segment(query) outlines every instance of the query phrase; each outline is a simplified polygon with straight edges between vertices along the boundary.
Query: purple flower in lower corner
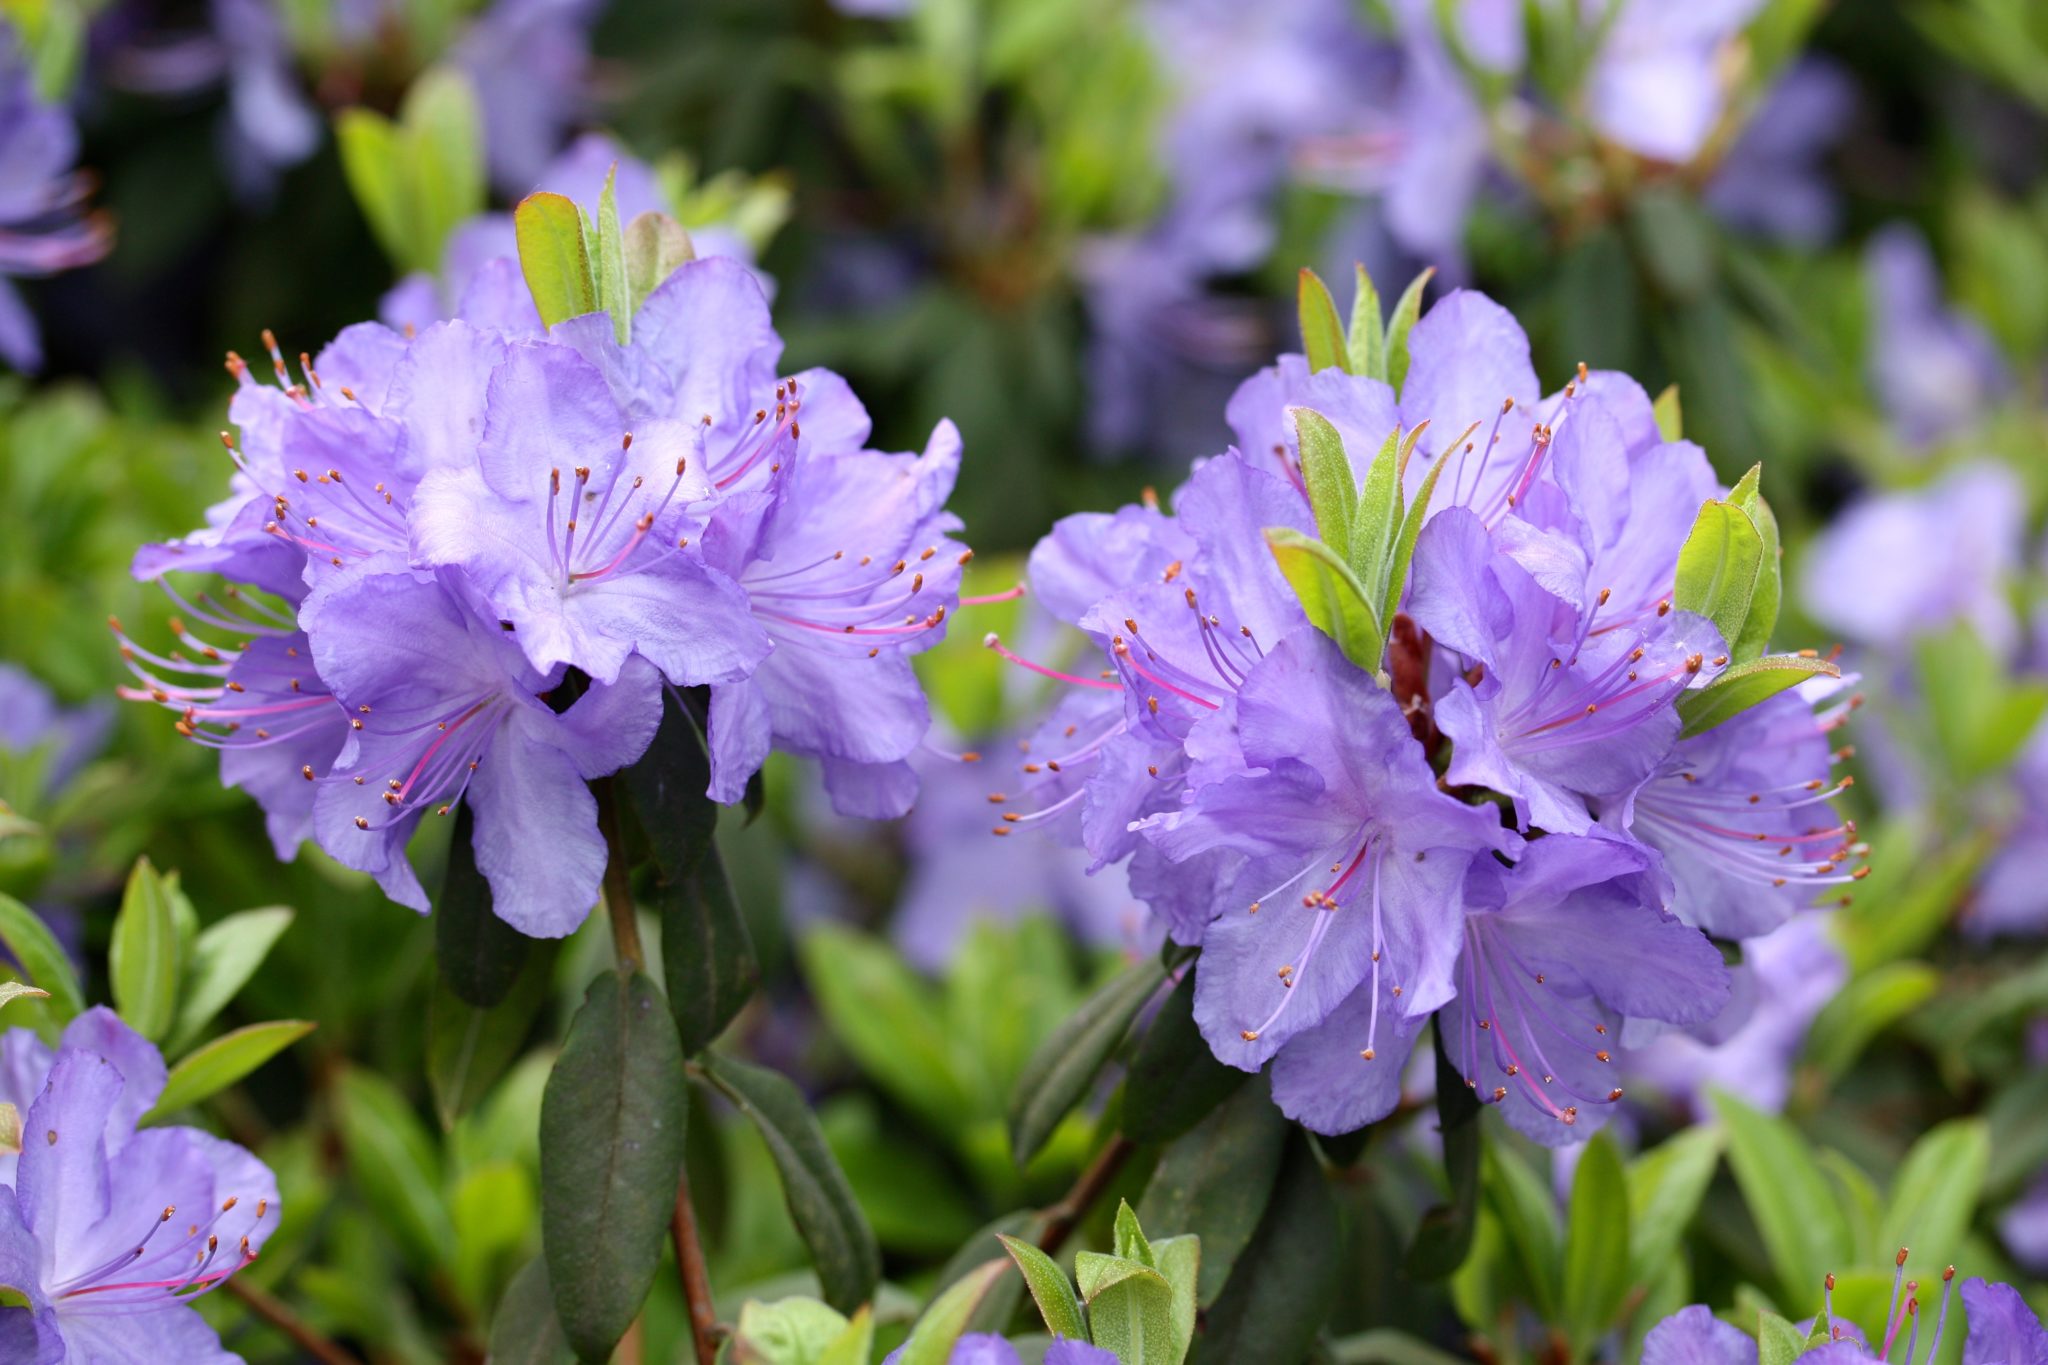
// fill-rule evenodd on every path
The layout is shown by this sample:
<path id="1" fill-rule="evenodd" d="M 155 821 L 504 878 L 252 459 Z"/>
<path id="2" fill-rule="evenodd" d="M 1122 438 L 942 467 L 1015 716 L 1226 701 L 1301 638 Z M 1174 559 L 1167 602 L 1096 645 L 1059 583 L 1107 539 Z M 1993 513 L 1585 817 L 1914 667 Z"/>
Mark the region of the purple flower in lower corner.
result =
<path id="1" fill-rule="evenodd" d="M 1902 1250 L 1883 1330 L 1867 1339 L 1854 1325 L 1830 1318 L 1833 1340 L 1796 1356 L 1795 1365 L 1847 1365 L 1874 1359 L 1897 1365 L 1933 1365 L 1946 1331 L 1955 1272 L 1951 1266 L 1944 1273 L 1942 1294 L 1924 1355 L 1919 1351 L 1923 1306 L 1910 1290 L 1900 1291 L 1906 1253 Z M 2048 1365 L 2048 1330 L 2012 1285 L 1973 1278 L 1962 1284 L 1960 1295 L 1968 1325 L 1961 1365 Z M 1716 1317 L 1705 1305 L 1693 1305 L 1660 1322 L 1645 1338 L 1641 1365 L 1755 1365 L 1759 1355 L 1757 1340 Z"/>
<path id="2" fill-rule="evenodd" d="M 19 1108 L 26 1141 L 0 1186 L 0 1284 L 13 1291 L 12 1306 L 0 1307 L 0 1358 L 39 1365 L 71 1361 L 174 1360 L 202 1365 L 230 1365 L 240 1359 L 223 1348 L 214 1330 L 189 1305 L 253 1261 L 279 1222 L 276 1180 L 262 1162 L 234 1144 L 192 1128 L 135 1125 L 163 1088 L 165 1069 L 156 1049 L 102 1008 L 75 1019 L 52 1056 L 24 1029 L 0 1037 L 0 1099 Z"/>

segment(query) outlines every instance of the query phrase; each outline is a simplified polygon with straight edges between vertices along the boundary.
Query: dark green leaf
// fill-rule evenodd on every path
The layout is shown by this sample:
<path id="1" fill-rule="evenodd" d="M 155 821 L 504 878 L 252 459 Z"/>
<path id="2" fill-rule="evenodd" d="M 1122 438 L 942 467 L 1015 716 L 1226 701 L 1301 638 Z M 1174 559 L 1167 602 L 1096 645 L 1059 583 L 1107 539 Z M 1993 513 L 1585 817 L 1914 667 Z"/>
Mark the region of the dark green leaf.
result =
<path id="1" fill-rule="evenodd" d="M 49 993 L 44 1007 L 53 1023 L 63 1025 L 85 1008 L 82 993 L 64 951 L 35 912 L 4 893 L 0 893 L 0 941 L 22 968 L 31 984 Z"/>
<path id="2" fill-rule="evenodd" d="M 109 974 L 114 1002 L 124 1021 L 146 1038 L 160 1041 L 168 1032 L 175 1017 L 178 989 L 183 969 L 180 940 L 169 895 L 162 879 L 147 859 L 140 859 L 132 869 L 113 928 L 109 952 Z"/>
<path id="3" fill-rule="evenodd" d="M 1298 275 L 1298 314 L 1305 354 L 1311 373 L 1333 367 L 1348 370 L 1349 358 L 1343 323 L 1327 287 L 1313 270 L 1304 267 Z"/>
<path id="4" fill-rule="evenodd" d="M 522 272 L 544 324 L 550 327 L 564 319 L 597 311 L 596 287 L 585 238 L 582 215 L 575 204 L 563 195 L 538 191 L 527 196 L 514 210 L 514 225 Z"/>
<path id="5" fill-rule="evenodd" d="M 1451 1202 L 1428 1209 L 1418 1227 L 1405 1264 L 1409 1274 L 1418 1279 L 1442 1279 L 1457 1270 L 1470 1250 L 1476 1225 L 1481 1181 L 1480 1105 L 1448 1055 L 1443 1039 L 1433 1033 L 1435 1052 L 1436 1104 L 1446 1172 L 1451 1188 Z"/>
<path id="6" fill-rule="evenodd" d="M 1237 1091 L 1250 1074 L 1217 1061 L 1193 1018 L 1194 972 L 1190 970 L 1164 999 L 1137 1048 L 1125 1081 L 1120 1129 L 1134 1141 L 1144 1144 L 1167 1142 L 1182 1135 Z"/>
<path id="7" fill-rule="evenodd" d="M 473 843 L 474 816 L 467 801 L 457 807 L 441 894 L 433 913 L 436 960 L 441 979 L 460 1000 L 484 1009 L 502 1001 L 519 976 L 532 942 L 493 913 L 489 886 L 476 866 Z"/>
<path id="8" fill-rule="evenodd" d="M 550 998 L 557 945 L 550 941 L 537 941 L 514 985 L 498 1003 L 483 1009 L 460 998 L 445 980 L 438 981 L 429 1007 L 427 1070 L 438 1113 L 444 1127 L 452 1127 L 456 1120 L 478 1103 L 520 1054 L 539 1014 Z"/>
<path id="9" fill-rule="evenodd" d="M 1225 1288 L 1208 1313 L 1191 1359 L 1198 1365 L 1232 1365 L 1255 1360 L 1265 1365 L 1296 1365 L 1307 1357 L 1310 1347 L 1336 1303 L 1344 1272 L 1342 1258 L 1332 1253 L 1344 1236 L 1337 1207 L 1308 1142 L 1298 1131 L 1290 1135 L 1272 1200 L 1251 1242 L 1241 1254 Z"/>
<path id="10" fill-rule="evenodd" d="M 621 779 L 652 848 L 656 862 L 668 880 L 675 881 L 698 864 L 712 848 L 719 810 L 706 794 L 710 778 L 708 747 L 703 732 L 679 694 L 664 688 L 662 721 L 654 739 L 641 758 L 623 772 Z"/>
<path id="11" fill-rule="evenodd" d="M 1130 1024 L 1164 979 L 1166 968 L 1156 957 L 1146 957 L 1130 965 L 1082 1004 L 1033 1054 L 1015 1088 L 1008 1117 L 1014 1159 L 1022 1167 L 1035 1156 L 1068 1112 L 1080 1102 L 1129 1029 Z"/>
<path id="12" fill-rule="evenodd" d="M 1562 1283 L 1562 1304 L 1565 1329 L 1582 1359 L 1613 1324 L 1630 1290 L 1630 1212 L 1628 1190 L 1620 1157 L 1611 1135 L 1597 1132 L 1582 1154 L 1575 1170 L 1565 1241 Z"/>
<path id="13" fill-rule="evenodd" d="M 880 1278 L 880 1255 L 875 1239 L 805 1100 L 792 1082 L 775 1072 L 713 1053 L 703 1059 L 707 1077 L 757 1127 L 777 1166 L 792 1219 L 808 1247 L 827 1302 L 847 1313 L 869 1298 Z"/>
<path id="14" fill-rule="evenodd" d="M 540 1131 L 543 1243 L 557 1316 L 572 1347 L 587 1361 L 605 1361 L 639 1311 L 658 1267 L 682 1167 L 688 1106 L 682 1054 L 668 1010 L 651 981 L 605 971 L 592 982 L 573 1021 L 544 1093 Z"/>
<path id="15" fill-rule="evenodd" d="M 1200 1236 L 1202 1260 L 1197 1299 L 1204 1306 L 1213 1303 L 1260 1224 L 1274 1191 L 1289 1129 L 1262 1086 L 1246 1086 L 1197 1126 L 1165 1148 L 1141 1200 L 1139 1218 L 1155 1228 Z"/>
<path id="16" fill-rule="evenodd" d="M 502 1297 L 492 1321 L 489 1342 L 490 1365 L 563 1365 L 576 1359 L 556 1318 L 545 1258 L 538 1255 L 515 1276 Z"/>

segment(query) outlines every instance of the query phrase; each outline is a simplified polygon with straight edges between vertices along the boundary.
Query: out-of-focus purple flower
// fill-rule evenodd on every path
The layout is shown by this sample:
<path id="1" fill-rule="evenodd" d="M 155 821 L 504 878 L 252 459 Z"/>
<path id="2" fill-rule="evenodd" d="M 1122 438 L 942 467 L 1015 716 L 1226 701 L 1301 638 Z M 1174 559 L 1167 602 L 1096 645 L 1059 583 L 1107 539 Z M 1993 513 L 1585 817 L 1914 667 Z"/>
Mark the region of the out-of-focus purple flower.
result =
<path id="1" fill-rule="evenodd" d="M 74 170 L 78 136 L 68 111 L 41 101 L 12 24 L 0 22 L 0 360 L 18 370 L 35 371 L 42 363 L 40 331 L 10 278 L 44 276 L 100 260 L 111 244 L 111 231 L 103 217 L 81 212 L 89 182 Z"/>
<path id="2" fill-rule="evenodd" d="M 1947 306 L 1938 267 L 1925 240 L 1911 227 L 1896 223 L 1875 233 L 1865 250 L 1864 265 L 1872 311 L 1868 363 L 1869 380 L 1879 403 L 1906 443 L 1927 446 L 1977 421 L 2011 383 L 1995 343 L 1979 323 Z"/>
<path id="3" fill-rule="evenodd" d="M 1839 197 L 1823 175 L 1822 162 L 1847 131 L 1856 104 L 1854 84 L 1844 71 L 1820 58 L 1802 58 L 1787 71 L 1755 112 L 1705 191 L 1705 204 L 1729 225 L 1794 245 L 1817 246 L 1833 238 L 1840 215 Z"/>
<path id="4" fill-rule="evenodd" d="M 1692 1305 L 1663 1320 L 1645 1336 L 1640 1365 L 1755 1365 L 1758 1358 L 1758 1345 L 1755 1338 L 1718 1319 L 1706 1305 Z"/>
<path id="5" fill-rule="evenodd" d="M 1983 870 L 1975 894 L 1960 917 L 1963 928 L 1975 937 L 1987 938 L 2005 934 L 2037 935 L 2048 929 L 2048 731 L 2030 741 L 2017 759 L 2012 776 L 2013 798 L 2003 842 Z"/>
<path id="6" fill-rule="evenodd" d="M 113 718 L 104 705 L 69 708 L 59 706 L 52 694 L 33 676 L 12 664 L 0 663 L 0 757 L 19 760 L 34 752 L 42 751 L 37 791 L 0 792 L 22 808 L 32 807 L 38 798 L 58 791 L 103 748 Z"/>
<path id="7" fill-rule="evenodd" d="M 1842 869 L 1857 845 L 1855 831 L 1836 817 L 1828 802 L 1844 788 L 1829 772 L 1834 758 L 1827 737 L 1849 714 L 1844 702 L 1816 715 L 1814 688 L 1809 684 L 1781 694 L 1700 735 L 1679 742 L 1653 774 L 1626 797 L 1603 803 L 1602 822 L 1627 831 L 1657 850 L 1676 887 L 1676 904 L 1682 917 L 1715 935 L 1743 940 L 1772 932 L 1827 887 L 1845 885 L 1854 878 Z"/>
<path id="8" fill-rule="evenodd" d="M 2000 1218 L 1998 1224 L 2000 1239 L 2016 1264 L 2037 1276 L 2048 1275 L 2048 1174 L 2043 1174 Z"/>
<path id="9" fill-rule="evenodd" d="M 221 133 L 223 155 L 231 181 L 245 195 L 264 196 L 274 185 L 279 172 L 306 159 L 320 145 L 322 121 L 300 88 L 285 23 L 276 7 L 261 0 L 210 0 L 211 28 L 224 56 L 229 108 Z"/>
<path id="10" fill-rule="evenodd" d="M 1811 913 L 1796 916 L 1771 933 L 1744 943 L 1744 963 L 1732 973 L 1733 997 L 1721 1015 L 1693 1033 L 1671 1030 L 1628 1052 L 1628 1075 L 1685 1101 L 1699 1118 L 1709 1118 L 1708 1091 L 1716 1088 L 1733 1093 L 1754 1107 L 1774 1113 L 1782 1108 L 1790 1091 L 1791 1067 L 1813 1018 L 1847 979 L 1846 964 L 1829 936 L 1827 914 Z"/>
<path id="11" fill-rule="evenodd" d="M 1803 606 L 1817 621 L 1857 644 L 1896 655 L 1919 634 L 1937 632 L 1958 621 L 1968 623 L 1995 652 L 2007 653 L 2019 633 L 2006 588 L 2021 561 L 2025 503 L 2019 481 L 2009 468 L 1987 460 L 1958 466 L 1924 488 L 1873 495 L 1851 506 L 1810 543 L 1799 578 Z"/>
<path id="12" fill-rule="evenodd" d="M 1699 153 L 1722 118 L 1728 94 L 1726 52 L 1764 0 L 1711 0 L 1675 6 L 1657 0 L 1625 0 L 1609 28 L 1587 79 L 1588 113 L 1602 137 L 1650 159 L 1686 163 Z"/>
<path id="13" fill-rule="evenodd" d="M 559 149 L 564 132 L 585 110 L 590 31 L 604 0 L 496 0 L 490 8 L 472 21 L 450 51 L 452 62 L 470 77 L 481 105 L 491 177 L 501 190 L 513 194 L 524 192 Z M 622 219 L 631 216 L 621 204 Z"/>
<path id="14" fill-rule="evenodd" d="M 188 1305 L 254 1260 L 278 1222 L 277 1182 L 265 1166 L 241 1147 L 192 1128 L 135 1125 L 162 1090 L 166 1072 L 157 1050 L 102 1008 L 75 1019 L 53 1056 L 25 1030 L 10 1030 L 0 1041 L 0 1097 L 22 1108 L 22 1130 L 39 1136 L 10 1157 L 0 1192 L 0 1280 L 27 1302 L 0 1310 L 0 1347 L 8 1360 L 52 1365 L 59 1361 L 173 1359 L 204 1365 L 229 1365 L 240 1359 L 223 1349 L 214 1330 Z"/>

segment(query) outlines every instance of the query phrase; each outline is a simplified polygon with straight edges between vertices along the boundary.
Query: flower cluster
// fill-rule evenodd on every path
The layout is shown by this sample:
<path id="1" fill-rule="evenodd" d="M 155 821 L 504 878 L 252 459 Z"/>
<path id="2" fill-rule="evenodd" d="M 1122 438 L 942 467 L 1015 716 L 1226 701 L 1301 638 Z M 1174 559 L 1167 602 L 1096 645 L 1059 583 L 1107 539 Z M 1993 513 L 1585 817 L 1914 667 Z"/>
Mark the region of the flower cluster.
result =
<path id="1" fill-rule="evenodd" d="M 166 1065 L 155 1047 L 102 1007 L 73 1019 L 54 1052 L 26 1028 L 0 1034 L 0 1121 L 19 1140 L 12 1150 L 0 1147 L 0 1282 L 15 1296 L 0 1308 L 0 1358 L 43 1365 L 64 1361 L 170 1359 L 218 1365 L 236 1361 L 189 1302 L 217 1288 L 257 1257 L 281 1217 L 276 1180 L 261 1162 L 233 1143 L 189 1127 L 138 1126 L 166 1086 Z"/>
<path id="2" fill-rule="evenodd" d="M 182 733 L 223 753 L 223 778 L 261 801 L 280 858 L 310 836 L 341 863 L 372 873 L 395 901 L 428 908 L 404 847 L 422 818 L 470 805 L 476 857 L 502 919 L 538 937 L 570 933 L 596 900 L 606 855 L 588 782 L 635 761 L 659 724 L 662 685 L 709 688 L 710 796 L 732 803 L 775 745 L 819 759 L 833 803 L 846 814 L 886 818 L 908 809 L 917 784 L 909 763 L 929 716 L 908 657 L 940 637 L 967 555 L 946 507 L 961 450 L 956 430 L 942 422 L 922 455 L 868 450 L 869 418 L 842 379 L 823 370 L 780 376 L 780 346 L 759 284 L 742 264 L 719 257 L 687 263 L 647 296 L 626 330 L 601 311 L 542 328 L 514 261 L 496 260 L 470 286 L 461 317 L 406 334 L 371 323 L 354 326 L 295 370 L 272 343 L 273 386 L 233 355 L 232 492 L 193 536 L 140 552 L 137 576 L 161 580 L 191 620 L 173 621 L 181 647 L 162 654 L 121 636 L 137 698 L 171 709 Z M 176 571 L 217 573 L 246 586 L 188 597 L 170 579 Z"/>
<path id="3" fill-rule="evenodd" d="M 1679 564 L 1755 485 L 1725 492 L 1698 446 L 1663 436 L 1651 401 L 1624 375 L 1581 371 L 1560 393 L 1543 395 L 1515 319 L 1481 295 L 1449 294 L 1400 340 L 1407 362 L 1397 383 L 1291 355 L 1245 383 L 1228 409 L 1237 445 L 1198 465 L 1167 511 L 1154 502 L 1063 520 L 1031 556 L 1031 585 L 1040 604 L 1086 634 L 1100 651 L 1100 670 L 1063 672 L 989 645 L 1074 687 L 1056 719 L 1063 739 L 997 777 L 1003 837 L 1027 822 L 1070 831 L 1101 866 L 1128 861 L 1130 883 L 1180 943 L 1199 946 L 1195 1015 L 1216 1056 L 1247 1071 L 1267 1067 L 1282 1111 L 1321 1132 L 1348 1132 L 1388 1113 L 1398 1100 L 1402 1062 L 1427 1020 L 1467 1085 L 1536 1139 L 1559 1144 L 1584 1134 L 1620 1096 L 1619 1050 L 1667 1029 L 1709 1026 L 1732 997 L 1724 956 L 1710 940 L 1761 936 L 1860 874 L 1855 830 L 1833 814 L 1829 731 L 1849 705 L 1813 709 L 1833 680 L 1820 660 L 1760 656 L 1778 594 L 1775 553 L 1753 555 L 1754 608 L 1686 610 L 1699 576 Z M 1361 510 L 1347 542 L 1367 584 L 1356 617 L 1387 624 L 1368 647 L 1330 604 L 1353 579 L 1340 526 L 1377 486 L 1397 515 L 1381 529 Z M 1442 454 L 1391 467 L 1428 436 Z M 1384 529 L 1381 557 L 1355 553 Z M 1798 687 L 1756 685 L 1770 669 Z"/>

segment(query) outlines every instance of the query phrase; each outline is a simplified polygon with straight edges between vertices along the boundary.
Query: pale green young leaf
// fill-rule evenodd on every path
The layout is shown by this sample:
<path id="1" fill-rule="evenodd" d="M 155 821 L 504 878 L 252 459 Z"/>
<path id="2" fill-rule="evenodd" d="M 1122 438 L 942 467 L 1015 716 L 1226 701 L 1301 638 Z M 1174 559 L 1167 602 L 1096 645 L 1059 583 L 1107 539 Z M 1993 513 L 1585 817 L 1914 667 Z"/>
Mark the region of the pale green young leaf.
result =
<path id="1" fill-rule="evenodd" d="M 1184 1234 L 1160 1240 L 1153 1245 L 1157 1267 L 1172 1291 L 1171 1302 L 1175 1352 L 1168 1360 L 1175 1361 L 1182 1359 L 1189 1349 L 1198 1320 L 1197 1294 L 1200 1274 L 1201 1249 L 1199 1236 Z"/>
<path id="2" fill-rule="evenodd" d="M 1585 1148 L 1576 1167 L 1568 1212 L 1561 1288 L 1563 1316 L 1567 1332 L 1581 1357 L 1589 1355 L 1594 1344 L 1611 1328 L 1631 1287 L 1629 1194 L 1620 1156 L 1610 1133 L 1597 1133 Z"/>
<path id="3" fill-rule="evenodd" d="M 1385 639 L 1362 587 L 1337 551 L 1290 528 L 1274 527 L 1265 529 L 1267 544 L 1313 625 L 1334 640 L 1352 662 L 1374 675 L 1379 674 Z"/>
<path id="4" fill-rule="evenodd" d="M 1711 1101 L 1728 1135 L 1728 1159 L 1737 1184 L 1754 1219 L 1775 1275 L 1779 1302 L 1802 1303 L 1828 1272 L 1852 1263 L 1865 1249 L 1851 1245 L 1850 1231 L 1837 1194 L 1802 1135 L 1785 1119 L 1761 1113 L 1729 1094 L 1715 1090 Z"/>
<path id="5" fill-rule="evenodd" d="M 229 1032 L 195 1050 L 171 1068 L 165 1089 L 142 1122 L 157 1121 L 203 1100 L 236 1083 L 316 1027 L 307 1021 L 285 1020 L 254 1024 Z"/>
<path id="6" fill-rule="evenodd" d="M 141 1035 L 154 1041 L 163 1039 L 174 1020 L 182 965 L 175 913 L 161 877 L 146 858 L 138 860 L 130 874 L 112 932 L 109 953 L 109 975 L 114 1003 L 122 1018 Z"/>
<path id="7" fill-rule="evenodd" d="M 1358 263 L 1355 267 L 1356 286 L 1347 339 L 1348 368 L 1350 373 L 1384 381 L 1386 377 L 1386 337 L 1379 296 L 1364 266 Z"/>
<path id="8" fill-rule="evenodd" d="M 549 192 L 538 192 L 528 195 L 514 210 L 515 233 L 522 271 L 544 325 L 551 327 L 562 320 L 595 311 L 599 307 L 581 212 L 568 197 Z"/>
<path id="9" fill-rule="evenodd" d="M 1674 1254 L 1706 1191 L 1725 1147 L 1725 1132 L 1714 1124 L 1690 1127 L 1641 1153 L 1628 1167 L 1627 1180 L 1631 1230 L 1630 1245 L 1631 1276 L 1635 1283 L 1649 1285 Z"/>
<path id="10" fill-rule="evenodd" d="M 1465 438 L 1461 436 L 1442 451 L 1425 476 L 1413 503 L 1406 509 L 1390 562 L 1378 618 L 1382 622 L 1391 622 L 1399 609 L 1414 551 L 1439 478 L 1452 452 L 1459 448 Z M 1414 439 L 1423 429 L 1418 426 L 1405 450 L 1412 452 Z"/>
<path id="11" fill-rule="evenodd" d="M 1303 480 L 1320 539 L 1341 554 L 1350 541 L 1358 505 L 1358 488 L 1340 432 L 1323 415 L 1305 406 L 1288 409 L 1296 428 Z"/>
<path id="12" fill-rule="evenodd" d="M 616 194 L 617 167 L 615 163 L 607 172 L 597 211 L 595 241 L 596 250 L 595 271 L 599 307 L 610 314 L 616 340 L 622 347 L 629 342 L 633 302 L 629 291 L 623 234 L 618 212 Z"/>
<path id="13" fill-rule="evenodd" d="M 17 981 L 0 981 L 0 1009 L 17 999 L 25 998 L 34 999 L 49 999 L 49 992 Z"/>
<path id="14" fill-rule="evenodd" d="M 1343 324 L 1328 288 L 1313 269 L 1303 267 L 1298 275 L 1298 315 L 1304 350 L 1311 373 L 1328 368 L 1349 369 L 1349 358 Z"/>
<path id="15" fill-rule="evenodd" d="M 946 1365 L 957 1342 L 966 1329 L 977 1307 L 997 1280 L 1009 1267 L 1009 1262 L 998 1259 L 988 1262 L 959 1279 L 937 1297 L 919 1318 L 904 1346 L 898 1365 Z"/>
<path id="16" fill-rule="evenodd" d="M 1880 1247 L 1911 1245 L 1924 1283 L 1931 1283 L 1939 1268 L 1959 1257 L 1983 1188 L 1991 1147 L 1988 1127 L 1982 1118 L 1953 1119 L 1938 1125 L 1915 1142 L 1895 1175 L 1880 1225 Z"/>
<path id="17" fill-rule="evenodd" d="M 1710 500 L 1702 506 L 1678 556 L 1673 606 L 1709 618 L 1727 642 L 1738 639 L 1751 608 L 1762 563 L 1763 539 L 1751 517 L 1730 501 Z"/>
<path id="18" fill-rule="evenodd" d="M 1079 1341 L 1087 1341 L 1088 1337 L 1080 1301 L 1066 1275 L 1052 1258 L 1035 1245 L 1016 1237 L 998 1234 L 998 1238 L 1017 1266 L 1049 1332 Z"/>
<path id="19" fill-rule="evenodd" d="M 1390 431 L 1368 469 L 1353 516 L 1349 541 L 1345 548 L 1348 563 L 1365 590 L 1369 602 L 1383 602 L 1390 561 L 1398 543 L 1402 519 L 1400 467 L 1402 460 L 1402 434 L 1398 428 Z M 1383 613 L 1379 618 L 1383 623 L 1391 618 Z"/>
<path id="20" fill-rule="evenodd" d="M 165 1050 L 170 1056 L 184 1052 L 252 977 L 294 919 L 294 911 L 285 907 L 267 907 L 234 913 L 205 928 L 193 939 L 175 1019 Z"/>
<path id="21" fill-rule="evenodd" d="M 688 234 L 680 224 L 665 214 L 649 211 L 637 215 L 625 225 L 623 236 L 624 261 L 632 310 L 636 313 L 647 297 L 684 264 L 695 258 L 694 247 Z"/>
<path id="22" fill-rule="evenodd" d="M 1817 676 L 1840 677 L 1839 667 L 1830 661 L 1798 655 L 1769 655 L 1731 665 L 1705 688 L 1682 694 L 1677 705 L 1683 724 L 1681 737 L 1689 737 L 1706 732 L 1777 694 Z"/>
<path id="23" fill-rule="evenodd" d="M 383 115 L 364 108 L 343 109 L 335 118 L 336 143 L 346 179 L 365 218 L 387 257 L 402 270 L 433 269 L 434 262 L 419 263 L 411 229 L 405 140 L 399 128 Z"/>
<path id="24" fill-rule="evenodd" d="M 1683 423 L 1679 387 L 1674 382 L 1662 391 L 1653 403 L 1653 415 L 1661 437 L 1667 442 L 1675 442 L 1683 439 Z"/>
<path id="25" fill-rule="evenodd" d="M 1415 277 L 1401 295 L 1388 321 L 1385 340 L 1386 370 L 1384 377 L 1398 396 L 1410 367 L 1409 337 L 1420 316 L 1422 298 L 1427 284 L 1435 272 L 1434 267 L 1428 267 Z"/>
<path id="26" fill-rule="evenodd" d="M 400 114 L 401 150 L 406 160 L 399 173 L 410 202 L 406 262 L 411 269 L 437 273 L 449 234 L 486 207 L 485 162 L 483 120 L 477 96 L 467 76 L 452 66 L 435 66 L 416 78 L 408 89 Z"/>

